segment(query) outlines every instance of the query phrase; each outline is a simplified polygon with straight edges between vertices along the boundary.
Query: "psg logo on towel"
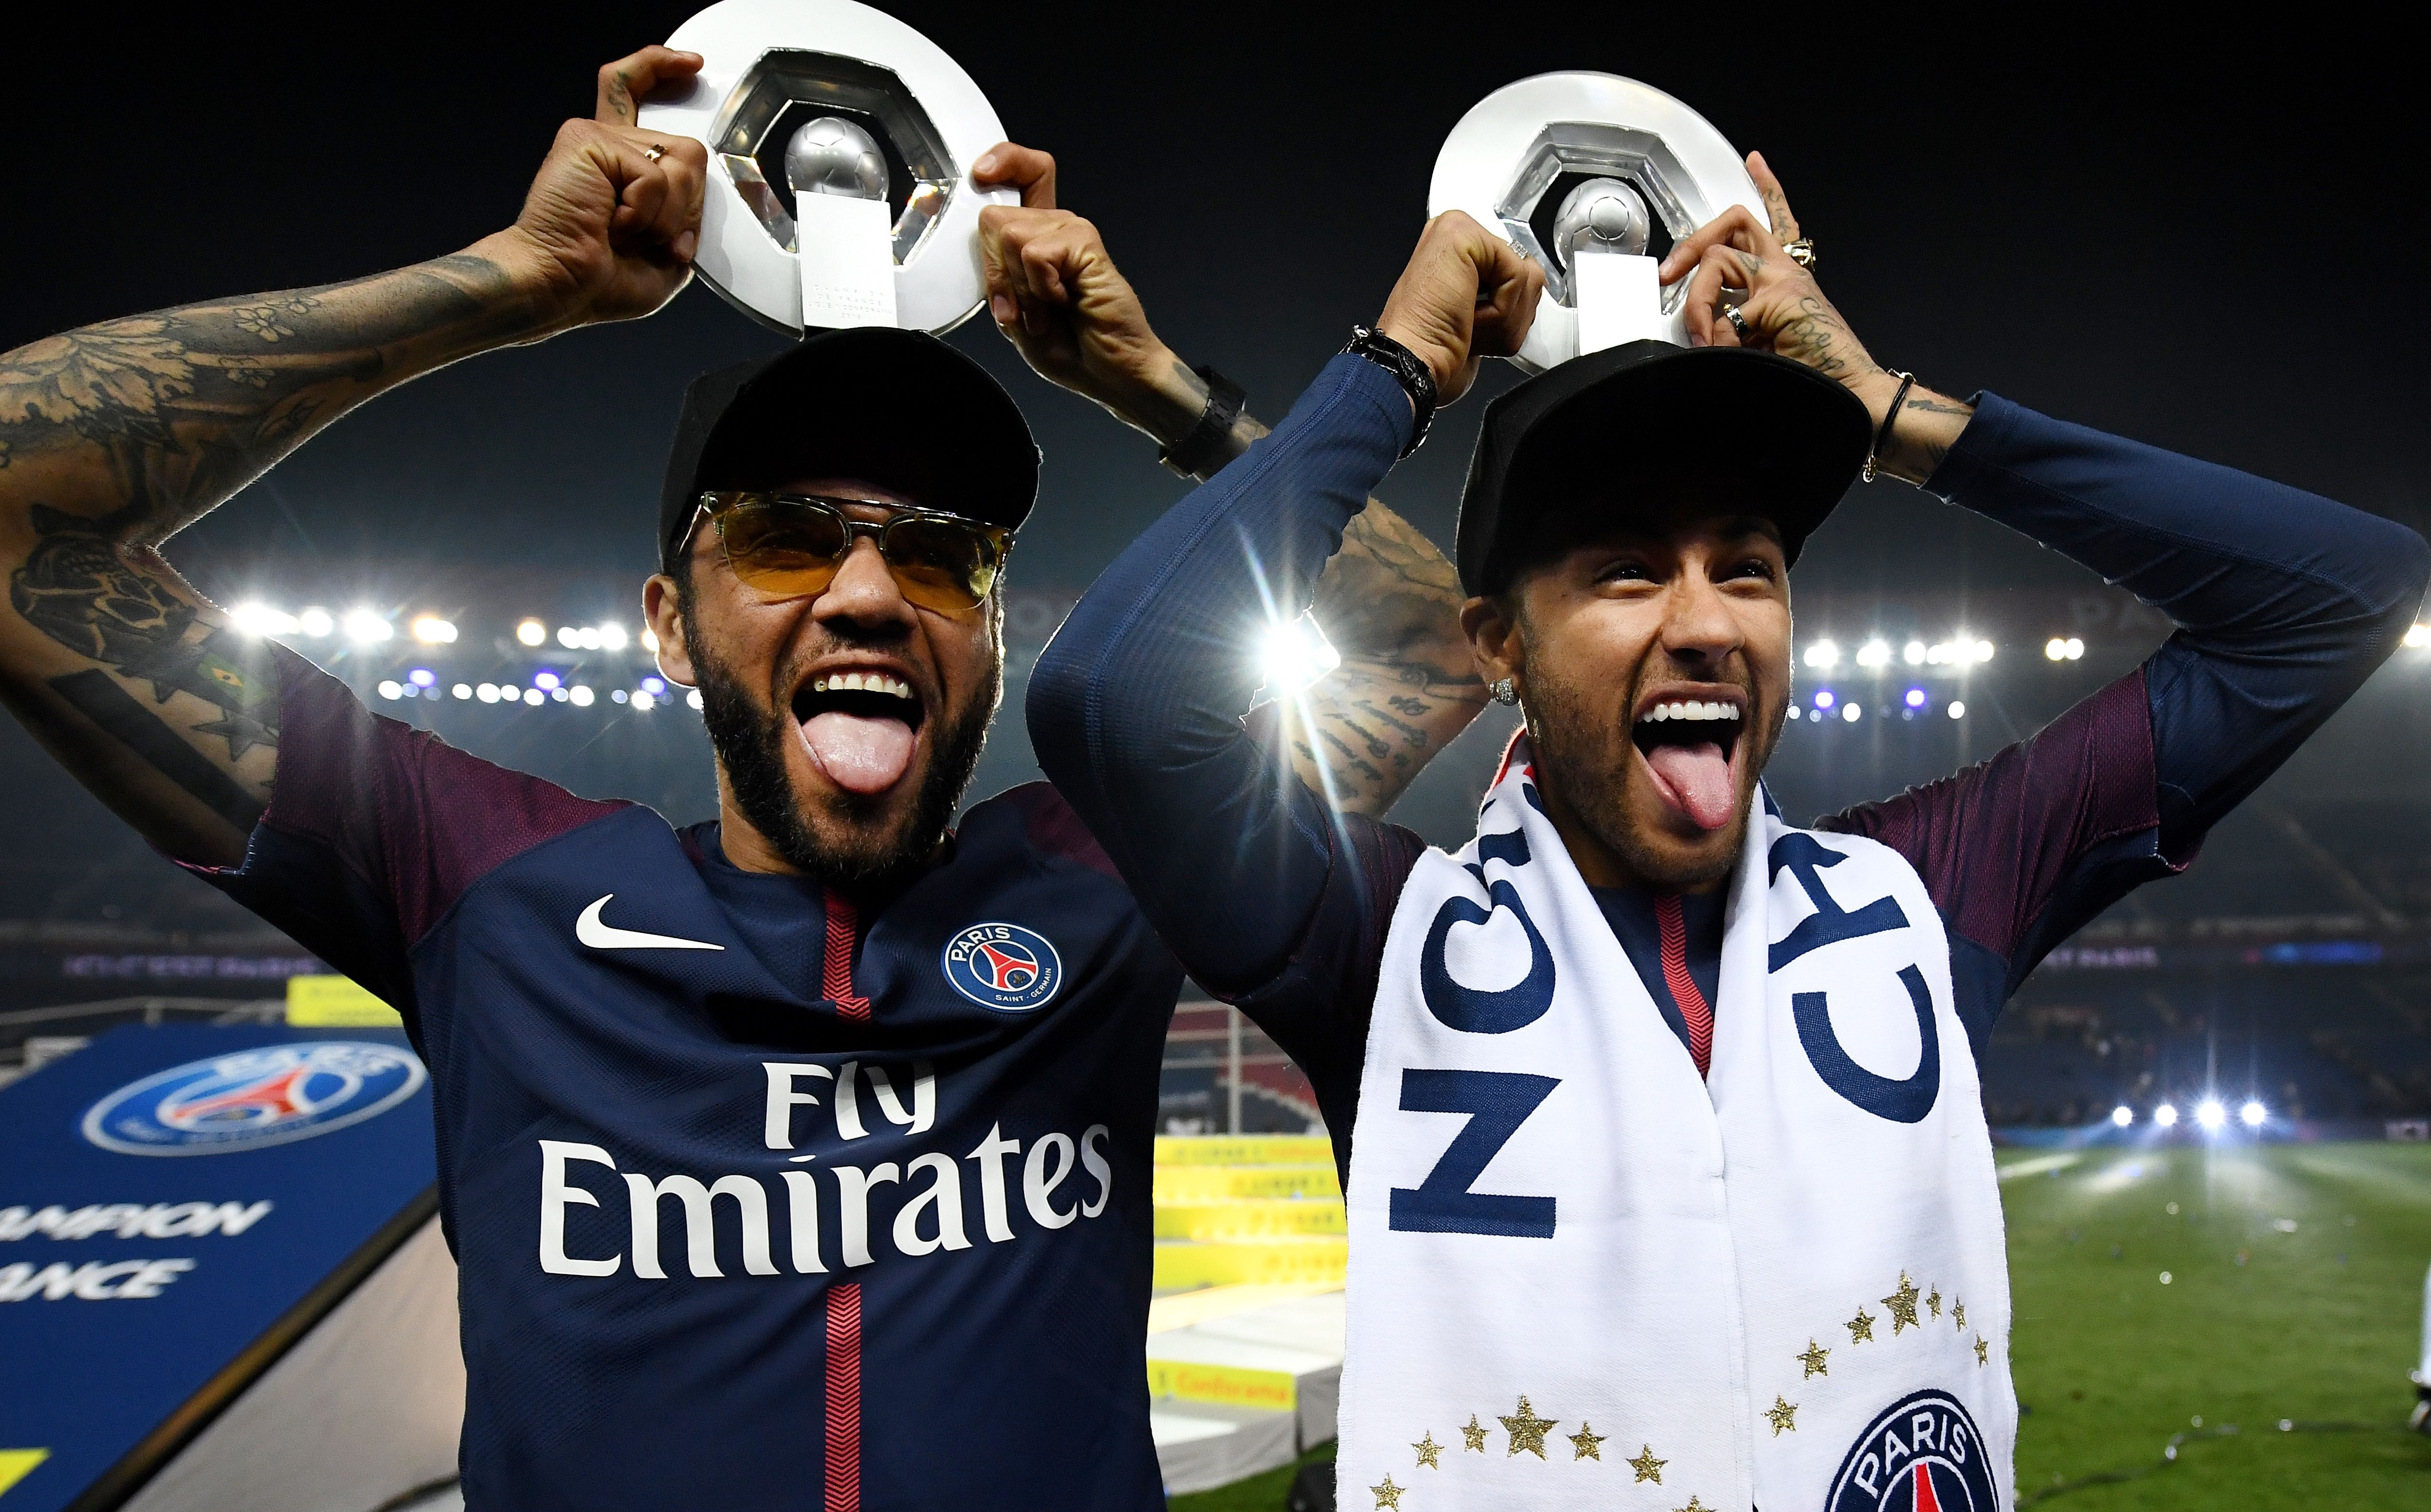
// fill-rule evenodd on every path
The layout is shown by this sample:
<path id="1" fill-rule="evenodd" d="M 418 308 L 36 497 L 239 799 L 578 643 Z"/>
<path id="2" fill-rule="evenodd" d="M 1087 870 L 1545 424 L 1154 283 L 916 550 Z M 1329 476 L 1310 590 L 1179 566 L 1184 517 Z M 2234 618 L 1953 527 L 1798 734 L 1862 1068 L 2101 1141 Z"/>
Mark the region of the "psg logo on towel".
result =
<path id="1" fill-rule="evenodd" d="M 1826 1512 L 1998 1512 L 1993 1470 L 1977 1428 L 1968 1411 L 1950 1394 L 1929 1388 L 1908 1396 L 1883 1412 L 1855 1442 L 1838 1471 L 1826 1503 Z"/>
<path id="2" fill-rule="evenodd" d="M 1002 921 L 972 925 L 956 934 L 946 946 L 941 964 L 946 980 L 962 995 L 985 1007 L 1003 1012 L 1025 1012 L 1045 1005 L 1061 984 L 1062 967 L 1053 945 L 1042 934 L 1027 928 Z"/>
<path id="3" fill-rule="evenodd" d="M 366 1041 L 303 1041 L 192 1062 L 137 1081 L 104 1098 L 87 1112 L 80 1127 L 87 1140 L 106 1150 L 139 1155 L 197 1155 L 264 1147 L 323 1134 L 374 1117 L 411 1098 L 428 1079 L 422 1062 L 404 1049 Z"/>

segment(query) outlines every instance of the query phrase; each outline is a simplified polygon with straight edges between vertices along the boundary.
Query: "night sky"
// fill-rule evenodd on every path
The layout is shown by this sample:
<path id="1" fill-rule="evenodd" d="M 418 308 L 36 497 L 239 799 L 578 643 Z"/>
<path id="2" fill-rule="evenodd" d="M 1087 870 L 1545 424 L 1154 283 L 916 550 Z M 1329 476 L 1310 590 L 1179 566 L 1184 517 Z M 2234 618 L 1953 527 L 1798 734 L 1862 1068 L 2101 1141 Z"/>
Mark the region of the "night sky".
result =
<path id="1" fill-rule="evenodd" d="M 2366 48 L 2319 67 L 2292 59 L 2285 36 L 2080 37 L 2046 17 L 2006 35 L 1835 8 L 1770 8 L 1750 27 L 1665 9 L 1568 6 L 1447 10 L 1250 4 L 1093 9 L 890 5 L 974 74 L 1014 138 L 1059 155 L 1065 204 L 1095 219 L 1170 344 L 1235 377 L 1269 421 L 1384 296 L 1420 227 L 1433 157 L 1450 125 L 1488 90 L 1537 71 L 1595 67 L 1664 87 L 1773 163 L 1821 253 L 1821 281 L 1878 359 L 1958 395 L 1987 387 L 2039 409 L 2304 485 L 2421 528 L 2431 523 L 2431 449 L 2414 289 L 2431 220 L 2410 177 L 2425 133 L 2399 113 L 2418 85 L 2396 47 Z M 595 66 L 672 30 L 692 7 L 594 4 L 579 7 L 215 8 L 163 24 L 153 10 L 63 7 L 20 45 L 0 346 L 113 315 L 214 295 L 333 281 L 454 250 L 510 221 L 560 119 L 589 112 Z M 206 583 L 267 552 L 350 570 L 368 560 L 625 573 L 633 595 L 598 611 L 633 617 L 668 431 L 683 383 L 701 370 L 769 349 L 775 339 L 697 287 L 656 318 L 489 356 L 420 381 L 352 416 L 172 547 Z M 1180 491 L 1141 437 L 1029 375 L 982 317 L 951 338 L 995 369 L 1029 411 L 1047 453 L 1042 499 L 1014 563 L 1015 586 L 1079 589 Z M 1802 600 L 2087 584 L 2087 576 L 2024 541 L 1895 484 L 1857 489 L 1798 569 Z M 1500 365 L 1381 492 L 1440 542 L 1448 539 L 1482 400 L 1517 378 Z"/>

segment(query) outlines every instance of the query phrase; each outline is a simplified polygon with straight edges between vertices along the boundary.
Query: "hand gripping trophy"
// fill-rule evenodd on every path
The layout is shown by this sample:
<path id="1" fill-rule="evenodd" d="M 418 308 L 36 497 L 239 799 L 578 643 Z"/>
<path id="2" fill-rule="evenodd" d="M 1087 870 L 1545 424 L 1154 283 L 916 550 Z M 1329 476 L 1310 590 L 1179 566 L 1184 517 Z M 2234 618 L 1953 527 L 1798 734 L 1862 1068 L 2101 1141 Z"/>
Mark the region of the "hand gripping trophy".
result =
<path id="1" fill-rule="evenodd" d="M 988 203 L 1017 204 L 1017 192 L 977 188 L 969 179 L 969 164 L 1005 134 L 977 83 L 947 55 L 909 25 L 853 0 L 723 0 L 685 21 L 667 43 L 706 59 L 685 92 L 643 106 L 640 125 L 701 140 L 710 153 L 697 269 L 704 281 L 755 320 L 789 333 L 875 325 L 942 333 L 974 313 L 983 298 L 977 240 L 980 210 Z"/>
<path id="2" fill-rule="evenodd" d="M 1517 362 L 1535 373 L 1583 354 L 1646 338 L 1685 345 L 1685 278 L 1667 291 L 1657 282 L 1656 268 L 1672 245 L 1735 203 L 1765 220 L 1764 206 L 1737 151 L 1709 122 L 1674 97 L 1643 83 L 1605 73 L 1568 72 L 1533 76 L 1492 92 L 1463 116 L 1440 150 L 1431 184 L 1429 214 L 1459 209 L 1545 268 L 1548 290 Z"/>

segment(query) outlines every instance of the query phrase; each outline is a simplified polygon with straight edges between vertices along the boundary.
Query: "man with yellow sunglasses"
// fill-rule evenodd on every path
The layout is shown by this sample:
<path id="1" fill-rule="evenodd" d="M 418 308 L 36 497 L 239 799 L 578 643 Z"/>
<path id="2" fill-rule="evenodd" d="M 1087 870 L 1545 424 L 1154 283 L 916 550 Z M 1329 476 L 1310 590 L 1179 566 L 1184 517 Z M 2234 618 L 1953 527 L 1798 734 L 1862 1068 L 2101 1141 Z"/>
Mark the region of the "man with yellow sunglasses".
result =
<path id="1" fill-rule="evenodd" d="M 1071 811 L 1043 783 L 983 801 L 947 828 L 1002 692 L 1001 568 L 1036 494 L 1037 452 L 1015 405 L 976 363 L 925 334 L 834 332 L 693 386 L 669 467 L 646 609 L 666 674 L 699 689 L 717 758 L 719 818 L 679 829 L 638 804 L 584 799 L 370 714 L 344 685 L 287 648 L 249 637 L 176 577 L 158 546 L 351 407 L 453 360 L 659 309 L 689 280 L 706 168 L 700 144 L 639 131 L 630 103 L 700 60 L 653 47 L 601 70 L 598 117 L 563 127 L 515 225 L 454 256 L 345 284 L 201 304 L 67 332 L 0 356 L 0 698 L 99 796 L 160 848 L 399 1007 L 435 1087 L 443 1218 L 459 1261 L 467 1392 L 461 1467 L 473 1507 L 735 1506 L 1144 1508 L 1163 1500 L 1139 1370 L 1150 1268 L 1148 1170 L 1164 1028 L 1182 973 Z M 1029 205 L 989 214 L 996 311 L 1038 367 L 1158 437 L 1182 471 L 1217 469 L 1256 431 L 1225 388 L 1172 361 L 1085 225 L 1052 210 L 1052 163 L 1007 145 L 974 165 L 981 181 L 1021 184 Z M 1442 560 L 1381 512 L 1339 565 L 1380 631 L 1363 675 L 1393 682 L 1400 748 L 1345 778 L 1359 803 L 1380 808 L 1476 707 Z M 1088 294 L 1058 314 L 1022 312 L 1049 275 Z"/>

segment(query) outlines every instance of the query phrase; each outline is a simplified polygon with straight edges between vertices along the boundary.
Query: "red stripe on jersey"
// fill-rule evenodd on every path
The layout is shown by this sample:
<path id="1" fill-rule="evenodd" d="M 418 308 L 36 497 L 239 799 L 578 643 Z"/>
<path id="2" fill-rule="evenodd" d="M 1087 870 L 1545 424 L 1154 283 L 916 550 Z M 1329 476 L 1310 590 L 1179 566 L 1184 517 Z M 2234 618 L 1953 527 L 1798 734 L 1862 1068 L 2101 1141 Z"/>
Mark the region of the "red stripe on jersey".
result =
<path id="1" fill-rule="evenodd" d="M 1926 1463 L 1918 1463 L 1913 1468 L 1913 1485 L 1912 1512 L 1940 1512 L 1929 1468 Z"/>
<path id="2" fill-rule="evenodd" d="M 1666 983 L 1681 1012 L 1687 1030 L 1691 1053 L 1702 1077 L 1709 1073 L 1713 1029 L 1713 1013 L 1688 968 L 1685 957 L 1685 936 L 1683 905 L 1678 896 L 1666 896 L 1656 899 L 1662 968 Z"/>
<path id="3" fill-rule="evenodd" d="M 827 1340 L 825 1512 L 860 1512 L 861 1335 L 861 1298 L 858 1284 L 832 1285 L 827 1296 Z"/>
<path id="4" fill-rule="evenodd" d="M 840 1016 L 848 1020 L 864 1021 L 870 1017 L 869 1000 L 853 993 L 852 964 L 857 917 L 853 904 L 831 892 L 827 893 L 827 924 L 822 974 L 822 996 L 835 1004 Z"/>

